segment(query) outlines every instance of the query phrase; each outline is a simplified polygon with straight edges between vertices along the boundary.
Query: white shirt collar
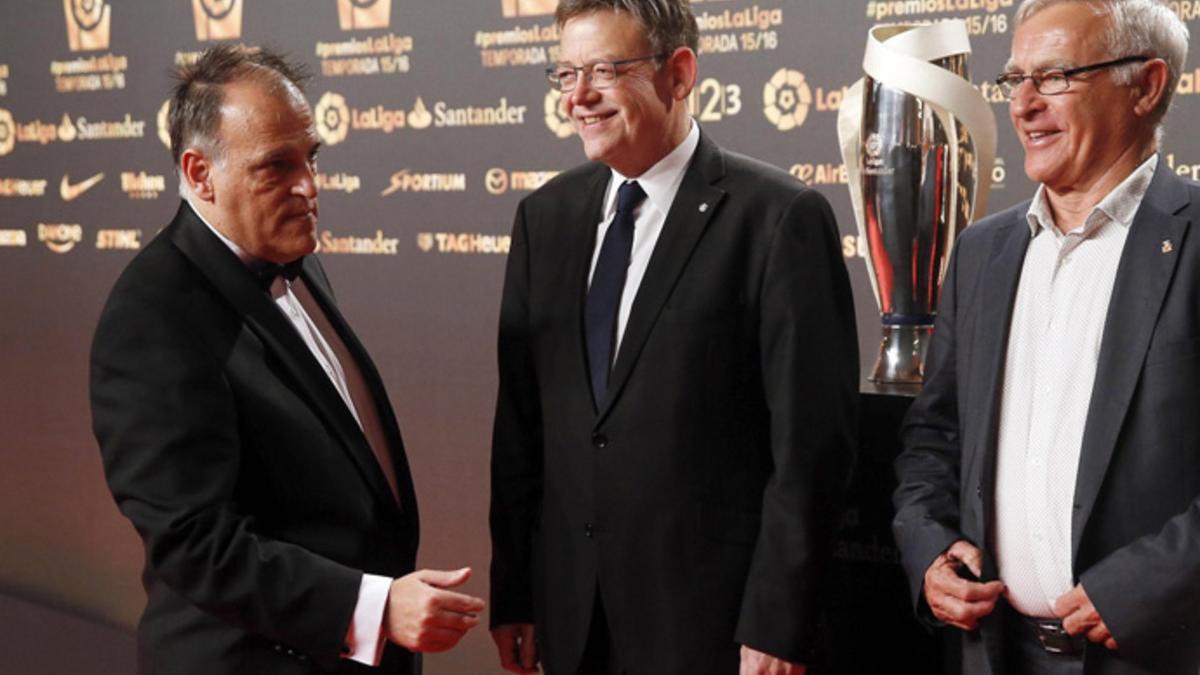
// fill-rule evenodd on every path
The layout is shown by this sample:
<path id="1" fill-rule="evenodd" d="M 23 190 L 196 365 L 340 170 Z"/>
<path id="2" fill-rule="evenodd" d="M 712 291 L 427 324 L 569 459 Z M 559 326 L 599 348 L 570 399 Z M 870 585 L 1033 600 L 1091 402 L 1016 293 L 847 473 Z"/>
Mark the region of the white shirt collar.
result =
<path id="1" fill-rule="evenodd" d="M 1081 233 L 1087 235 L 1093 232 L 1104 222 L 1113 222 L 1126 227 L 1130 226 L 1151 181 L 1158 162 L 1158 156 L 1156 152 L 1138 166 L 1135 170 L 1113 189 L 1094 207 L 1085 220 Z M 1058 234 L 1047 199 L 1045 184 L 1040 184 L 1027 211 L 1026 217 L 1032 236 L 1037 236 L 1040 230 L 1047 230 Z"/>
<path id="2" fill-rule="evenodd" d="M 699 128 L 697 123 L 689 118 L 690 129 L 684 140 L 668 154 L 639 176 L 631 178 L 622 175 L 614 169 L 606 197 L 604 215 L 606 220 L 612 216 L 616 208 L 617 191 L 624 182 L 635 179 L 646 194 L 646 204 L 663 214 L 667 213 L 681 183 L 689 163 L 699 143 Z"/>

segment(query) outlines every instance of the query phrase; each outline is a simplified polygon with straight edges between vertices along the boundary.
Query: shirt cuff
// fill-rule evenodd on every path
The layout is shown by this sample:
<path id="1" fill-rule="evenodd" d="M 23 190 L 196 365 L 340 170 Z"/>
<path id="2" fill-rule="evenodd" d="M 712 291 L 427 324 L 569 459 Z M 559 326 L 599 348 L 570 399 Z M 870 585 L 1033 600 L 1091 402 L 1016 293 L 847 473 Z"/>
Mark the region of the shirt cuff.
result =
<path id="1" fill-rule="evenodd" d="M 343 658 L 374 667 L 380 664 L 386 641 L 383 636 L 383 617 L 392 580 L 388 577 L 364 573 L 360 585 L 358 598 L 352 620 L 345 639 L 346 649 L 342 654 Z"/>

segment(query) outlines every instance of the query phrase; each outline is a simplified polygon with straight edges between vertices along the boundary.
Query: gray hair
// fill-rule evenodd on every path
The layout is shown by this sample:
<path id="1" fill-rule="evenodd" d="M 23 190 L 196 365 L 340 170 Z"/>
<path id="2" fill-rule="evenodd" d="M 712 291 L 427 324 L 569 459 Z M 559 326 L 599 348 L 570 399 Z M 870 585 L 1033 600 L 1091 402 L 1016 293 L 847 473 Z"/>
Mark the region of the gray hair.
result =
<path id="1" fill-rule="evenodd" d="M 1140 55 L 1164 60 L 1168 67 L 1167 87 L 1152 116 L 1160 135 L 1162 124 L 1180 79 L 1188 48 L 1189 32 L 1183 21 L 1161 0 L 1025 0 L 1016 11 L 1015 21 L 1018 28 L 1032 16 L 1049 7 L 1070 2 L 1080 2 L 1094 6 L 1110 18 L 1103 36 L 1103 43 L 1111 58 Z M 1113 69 L 1112 78 L 1118 85 L 1130 85 L 1139 64 L 1127 64 Z"/>
<path id="2" fill-rule="evenodd" d="M 635 18 L 641 25 L 655 55 L 669 55 L 680 47 L 687 47 L 697 52 L 699 32 L 696 20 L 688 0 L 560 0 L 555 15 L 557 25 L 561 28 L 567 21 L 581 15 L 599 11 L 624 12 Z"/>

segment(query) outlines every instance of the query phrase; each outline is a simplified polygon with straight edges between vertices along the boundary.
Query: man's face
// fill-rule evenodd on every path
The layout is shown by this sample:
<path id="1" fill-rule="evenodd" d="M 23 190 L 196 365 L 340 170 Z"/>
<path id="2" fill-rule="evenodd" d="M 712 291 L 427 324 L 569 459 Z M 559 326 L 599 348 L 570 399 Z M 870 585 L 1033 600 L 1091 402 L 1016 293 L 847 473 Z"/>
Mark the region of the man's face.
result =
<path id="1" fill-rule="evenodd" d="M 682 138 L 677 129 L 688 119 L 679 113 L 680 102 L 673 99 L 668 72 L 657 68 L 654 59 L 618 66 L 618 77 L 608 89 L 596 89 L 581 76 L 574 90 L 564 95 L 565 109 L 582 139 L 585 153 L 589 159 L 599 161 L 630 177 L 638 176 L 671 151 Z M 562 28 L 560 62 L 576 66 L 649 56 L 651 48 L 638 21 L 625 12 L 597 11 L 570 19 Z"/>
<path id="2" fill-rule="evenodd" d="M 1025 152 L 1025 171 L 1031 180 L 1043 183 L 1056 194 L 1063 194 L 1106 187 L 1106 174 L 1115 166 L 1126 166 L 1126 160 L 1141 153 L 1142 123 L 1133 111 L 1134 99 L 1130 87 L 1114 84 L 1109 68 L 1071 76 L 1069 90 L 1057 95 L 1040 95 L 1029 81 L 1023 82 L 1010 103 L 1010 117 Z M 1014 32 L 1010 70 L 1027 74 L 1050 69 L 1065 69 L 1097 63 L 1128 55 L 1107 53 L 1100 40 L 1109 19 L 1089 3 L 1076 2 L 1052 6 L 1032 16 Z"/>
<path id="3" fill-rule="evenodd" d="M 222 147 L 220 160 L 213 166 L 211 174 L 216 225 L 228 237 L 253 256 L 276 263 L 286 263 L 313 252 L 316 245 L 316 227 L 318 215 L 315 157 L 319 143 L 310 109 L 300 92 L 290 85 L 275 89 L 255 80 L 233 82 L 225 87 L 218 138 Z"/>

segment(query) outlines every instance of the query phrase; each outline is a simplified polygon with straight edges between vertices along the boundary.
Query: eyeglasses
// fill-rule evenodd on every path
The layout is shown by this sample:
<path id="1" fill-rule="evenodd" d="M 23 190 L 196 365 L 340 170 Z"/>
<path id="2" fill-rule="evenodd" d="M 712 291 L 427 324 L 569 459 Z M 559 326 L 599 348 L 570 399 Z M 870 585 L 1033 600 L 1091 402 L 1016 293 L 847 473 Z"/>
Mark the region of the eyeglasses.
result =
<path id="1" fill-rule="evenodd" d="M 1032 82 L 1037 92 L 1044 95 L 1054 95 L 1066 92 L 1070 86 L 1070 78 L 1079 74 L 1136 62 L 1147 62 L 1151 57 L 1138 55 L 1125 57 L 1104 62 L 1067 69 L 1051 69 L 1029 74 L 1025 74 L 1014 72 L 1005 73 L 998 76 L 995 81 L 1007 98 L 1012 99 L 1023 82 L 1027 79 Z"/>
<path id="2" fill-rule="evenodd" d="M 572 91 L 578 85 L 578 79 L 581 73 L 592 88 L 602 89 L 610 87 L 615 81 L 619 73 L 618 67 L 627 64 L 649 60 L 665 58 L 666 54 L 657 54 L 652 55 L 613 61 L 600 61 L 579 66 L 575 66 L 568 64 L 557 64 L 547 69 L 546 74 L 548 81 L 559 90 L 564 93 Z"/>

